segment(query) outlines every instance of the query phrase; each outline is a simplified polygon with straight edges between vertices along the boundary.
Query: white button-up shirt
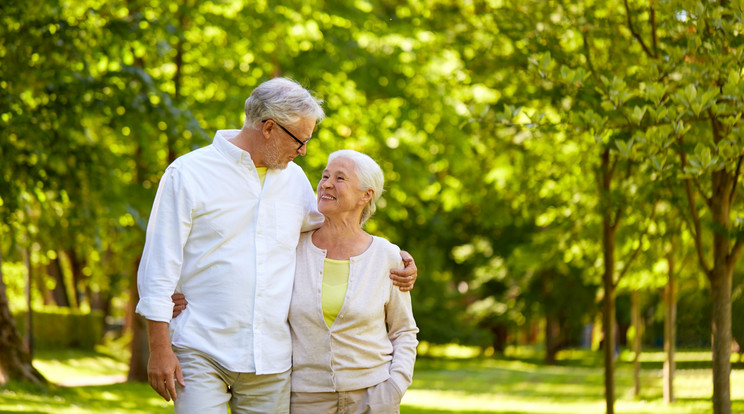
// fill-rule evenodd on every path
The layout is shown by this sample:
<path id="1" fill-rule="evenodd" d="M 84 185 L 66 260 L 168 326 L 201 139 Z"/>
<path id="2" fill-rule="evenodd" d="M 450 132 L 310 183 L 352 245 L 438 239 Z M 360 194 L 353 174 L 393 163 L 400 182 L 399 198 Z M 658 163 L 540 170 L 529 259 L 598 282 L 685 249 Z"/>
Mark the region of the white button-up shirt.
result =
<path id="1" fill-rule="evenodd" d="M 210 355 L 230 371 L 263 374 L 284 372 L 291 367 L 292 343 L 287 321 L 296 263 L 295 253 L 300 233 L 318 227 L 324 218 L 318 211 L 313 189 L 301 168 L 292 162 L 283 170 L 268 169 L 263 188 L 250 154 L 227 141 L 237 134 L 237 130 L 217 131 L 213 144 L 180 157 L 167 168 L 160 182 L 148 225 L 145 245 L 138 273 L 139 302 L 136 311 L 149 320 L 170 322 L 172 345 L 192 348 Z M 173 305 L 170 297 L 176 291 L 183 292 L 189 303 L 182 315 L 171 320 Z"/>

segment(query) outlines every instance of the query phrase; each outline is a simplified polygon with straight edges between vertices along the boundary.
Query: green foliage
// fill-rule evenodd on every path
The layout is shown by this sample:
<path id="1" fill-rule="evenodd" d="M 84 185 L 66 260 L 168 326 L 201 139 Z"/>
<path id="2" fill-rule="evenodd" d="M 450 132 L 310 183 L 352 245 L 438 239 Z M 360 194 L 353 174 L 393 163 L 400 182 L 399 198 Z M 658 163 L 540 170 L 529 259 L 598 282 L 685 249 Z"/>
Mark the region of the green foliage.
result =
<path id="1" fill-rule="evenodd" d="M 386 192 L 367 230 L 388 238 L 415 256 L 420 276 L 412 297 L 423 340 L 494 345 L 501 333 L 521 328 L 555 311 L 572 330 L 594 317 L 602 266 L 601 220 L 608 211 L 623 219 L 617 235 L 619 289 L 655 289 L 665 284 L 664 264 L 671 249 L 679 263 L 694 260 L 681 179 L 690 178 L 704 197 L 714 191 L 709 175 L 720 170 L 737 173 L 743 150 L 741 119 L 744 90 L 741 2 L 720 5 L 693 1 L 654 2 L 656 31 L 652 34 L 647 3 L 588 1 L 336 1 L 274 2 L 140 0 L 136 1 L 48 0 L 42 8 L 32 2 L 8 1 L 0 7 L 0 245 L 4 260 L 18 270 L 25 250 L 35 273 L 33 303 L 48 301 L 50 280 L 44 269 L 57 257 L 64 259 L 67 281 L 80 274 L 73 287 L 84 301 L 109 303 L 120 316 L 128 307 L 130 282 L 142 247 L 145 226 L 160 174 L 175 157 L 207 144 L 216 129 L 241 127 L 243 101 L 255 85 L 277 75 L 295 78 L 323 99 L 328 117 L 317 129 L 306 156 L 299 161 L 315 185 L 330 151 L 351 147 L 375 157 L 385 170 Z M 25 284 L 21 271 L 3 272 L 15 304 Z M 602 154 L 607 152 L 614 182 L 602 191 Z M 719 230 L 740 239 L 741 204 L 734 203 L 734 227 Z M 541 275 L 554 274 L 549 293 Z M 702 224 L 713 229 L 711 216 L 703 214 Z M 710 127 L 714 116 L 718 135 Z"/>

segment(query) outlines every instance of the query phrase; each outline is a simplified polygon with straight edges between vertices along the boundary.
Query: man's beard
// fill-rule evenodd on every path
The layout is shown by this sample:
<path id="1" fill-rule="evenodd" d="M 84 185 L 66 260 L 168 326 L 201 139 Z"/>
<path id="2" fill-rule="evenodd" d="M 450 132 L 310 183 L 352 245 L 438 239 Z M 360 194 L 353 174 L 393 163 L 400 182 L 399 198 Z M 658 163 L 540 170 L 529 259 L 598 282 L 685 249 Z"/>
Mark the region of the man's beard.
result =
<path id="1" fill-rule="evenodd" d="M 269 144 L 266 148 L 265 154 L 264 161 L 268 169 L 276 169 L 281 170 L 286 168 L 289 162 L 281 162 L 281 151 L 279 147 L 278 140 L 274 139 L 269 141 Z"/>

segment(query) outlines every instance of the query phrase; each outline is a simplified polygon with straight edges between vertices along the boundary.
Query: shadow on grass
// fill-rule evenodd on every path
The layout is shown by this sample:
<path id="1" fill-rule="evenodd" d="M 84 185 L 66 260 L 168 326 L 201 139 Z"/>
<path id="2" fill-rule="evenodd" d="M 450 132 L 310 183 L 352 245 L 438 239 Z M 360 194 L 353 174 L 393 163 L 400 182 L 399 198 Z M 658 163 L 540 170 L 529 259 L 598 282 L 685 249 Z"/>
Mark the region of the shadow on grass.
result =
<path id="1" fill-rule="evenodd" d="M 675 361 L 675 366 L 677 370 L 711 369 L 712 369 L 712 361 Z M 641 368 L 645 370 L 663 370 L 663 361 L 641 361 Z M 731 362 L 731 370 L 744 370 L 744 362 Z M 632 364 L 632 362 L 624 362 L 628 364 Z"/>
<path id="2" fill-rule="evenodd" d="M 51 413 L 98 412 L 157 413 L 172 413 L 172 406 L 159 399 L 160 397 L 152 391 L 148 383 L 123 383 L 104 385 L 72 387 L 65 387 L 53 385 L 47 386 L 37 386 L 32 384 L 12 383 L 0 389 L 0 412 Z"/>
<path id="3" fill-rule="evenodd" d="M 558 360 L 551 366 L 568 367 L 576 367 L 595 368 L 604 366 L 604 356 L 602 350 L 574 349 L 567 349 L 559 352 Z M 678 350 L 682 355 L 689 351 L 702 353 L 704 359 L 687 360 L 678 356 L 675 362 L 676 369 L 681 370 L 711 369 L 710 351 L 705 349 L 683 350 Z M 537 365 L 546 366 L 544 358 L 544 350 L 532 350 L 517 356 L 494 356 L 494 358 L 505 361 L 519 361 Z M 652 361 L 644 360 L 642 356 L 641 369 L 646 370 L 663 370 L 663 360 Z M 627 355 L 628 350 L 624 350 L 622 356 L 616 359 L 616 366 L 632 366 L 633 362 L 632 357 Z M 744 370 L 744 357 L 731 363 L 732 370 Z M 660 350 L 651 348 L 643 351 L 643 353 L 657 354 Z"/>
<path id="4" fill-rule="evenodd" d="M 5 414 L 23 413 L 26 414 L 51 414 L 50 412 L 44 411 L 29 411 L 25 409 L 13 410 L 15 409 L 10 408 L 6 408 L 1 411 Z"/>
<path id="5" fill-rule="evenodd" d="M 108 353 L 92 350 L 72 348 L 68 348 L 66 349 L 39 349 L 34 351 L 34 359 L 47 360 L 52 360 L 65 363 L 64 362 L 86 358 L 96 358 L 109 359 L 113 361 L 119 361 L 120 359 Z"/>

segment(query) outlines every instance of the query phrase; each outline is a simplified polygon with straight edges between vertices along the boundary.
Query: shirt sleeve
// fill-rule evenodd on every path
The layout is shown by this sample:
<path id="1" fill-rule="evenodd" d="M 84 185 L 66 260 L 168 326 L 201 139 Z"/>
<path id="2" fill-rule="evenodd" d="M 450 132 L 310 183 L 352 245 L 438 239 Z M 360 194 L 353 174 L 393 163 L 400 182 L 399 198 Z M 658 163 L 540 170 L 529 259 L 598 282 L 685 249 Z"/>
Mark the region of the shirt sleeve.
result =
<path id="1" fill-rule="evenodd" d="M 191 228 L 191 203 L 183 175 L 177 168 L 170 166 L 162 176 L 153 205 L 147 229 L 145 244 L 138 271 L 137 285 L 140 299 L 135 311 L 150 320 L 169 322 L 172 316 L 173 305 L 171 297 L 175 290 L 180 277 L 184 247 Z"/>
<path id="2" fill-rule="evenodd" d="M 390 298 L 386 308 L 386 321 L 388 325 L 388 336 L 393 346 L 393 357 L 390 369 L 390 378 L 401 391 L 405 392 L 412 382 L 412 378 L 416 356 L 416 348 L 418 344 L 416 335 L 419 331 L 416 325 L 412 309 L 410 292 L 401 292 L 396 286 L 391 283 Z M 401 261 L 400 267 L 404 266 Z"/>
<path id="3" fill-rule="evenodd" d="M 324 219 L 323 215 L 318 211 L 317 204 L 317 199 L 315 194 L 308 180 L 303 193 L 304 207 L 305 214 L 303 218 L 303 224 L 302 222 L 301 232 L 305 232 L 317 229 L 323 223 Z"/>

